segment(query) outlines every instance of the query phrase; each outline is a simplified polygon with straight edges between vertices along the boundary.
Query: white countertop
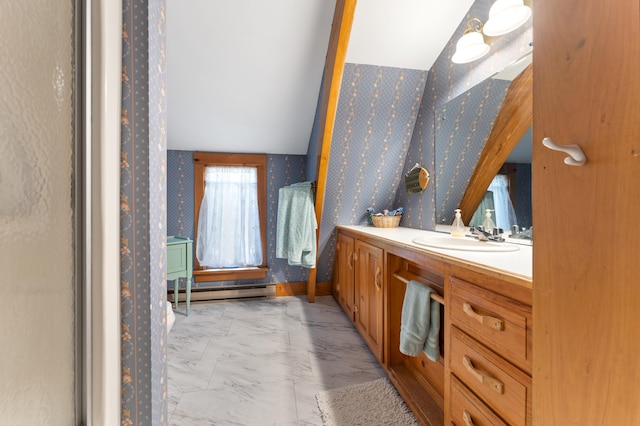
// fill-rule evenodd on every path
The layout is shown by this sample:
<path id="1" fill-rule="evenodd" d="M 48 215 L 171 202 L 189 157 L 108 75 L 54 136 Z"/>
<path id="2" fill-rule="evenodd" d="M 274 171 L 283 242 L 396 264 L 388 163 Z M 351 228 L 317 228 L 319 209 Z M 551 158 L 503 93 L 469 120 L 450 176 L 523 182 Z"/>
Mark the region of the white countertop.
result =
<path id="1" fill-rule="evenodd" d="M 466 251 L 436 248 L 428 247 L 414 243 L 413 239 L 425 236 L 444 237 L 448 234 L 402 227 L 392 228 L 379 228 L 371 226 L 339 226 L 343 228 L 358 232 L 413 248 L 419 251 L 436 253 L 468 263 L 522 277 L 527 280 L 532 281 L 532 245 L 518 245 L 519 250 L 508 252 L 486 252 Z M 506 242 L 504 244 L 511 244 Z"/>

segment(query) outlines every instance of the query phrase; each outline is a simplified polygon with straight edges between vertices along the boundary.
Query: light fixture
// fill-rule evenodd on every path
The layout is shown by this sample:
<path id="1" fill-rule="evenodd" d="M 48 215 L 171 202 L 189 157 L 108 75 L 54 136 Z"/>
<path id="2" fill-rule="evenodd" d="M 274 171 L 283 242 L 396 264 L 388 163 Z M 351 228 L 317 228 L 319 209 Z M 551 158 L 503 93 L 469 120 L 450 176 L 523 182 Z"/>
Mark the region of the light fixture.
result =
<path id="1" fill-rule="evenodd" d="M 452 62 L 460 64 L 470 62 L 478 59 L 484 56 L 489 52 L 490 48 L 485 42 L 482 32 L 483 26 L 482 22 L 478 18 L 473 18 L 469 20 L 463 36 L 459 40 L 456 45 L 456 51 L 451 58 Z"/>
<path id="2" fill-rule="evenodd" d="M 508 33 L 520 27 L 528 20 L 531 15 L 531 8 L 523 4 L 523 0 L 496 0 L 494 4 L 490 8 L 488 21 L 484 24 L 483 31 L 486 36 L 500 36 Z"/>

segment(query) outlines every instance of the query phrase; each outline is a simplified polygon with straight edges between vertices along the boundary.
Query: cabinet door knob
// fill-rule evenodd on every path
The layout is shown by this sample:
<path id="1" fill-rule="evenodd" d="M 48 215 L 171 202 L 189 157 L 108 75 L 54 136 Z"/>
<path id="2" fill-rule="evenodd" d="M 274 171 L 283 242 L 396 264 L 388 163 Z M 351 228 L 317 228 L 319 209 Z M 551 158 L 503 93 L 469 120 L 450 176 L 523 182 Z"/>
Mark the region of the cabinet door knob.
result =
<path id="1" fill-rule="evenodd" d="M 481 315 L 475 312 L 473 308 L 469 303 L 465 302 L 463 305 L 463 311 L 470 317 L 478 321 L 480 324 L 498 331 L 504 331 L 504 321 L 500 319 L 494 317 Z"/>
<path id="2" fill-rule="evenodd" d="M 379 265 L 376 269 L 374 281 L 378 291 L 382 290 L 381 289 L 381 280 L 380 282 L 381 274 L 381 268 Z"/>
<path id="3" fill-rule="evenodd" d="M 351 252 L 349 256 L 349 259 L 348 264 L 350 269 L 353 269 L 354 265 L 355 257 L 355 252 Z"/>
<path id="4" fill-rule="evenodd" d="M 463 420 L 465 424 L 465 426 L 475 426 L 475 424 L 470 414 L 467 410 L 463 410 Z"/>
<path id="5" fill-rule="evenodd" d="M 463 365 L 471 375 L 477 379 L 480 383 L 492 389 L 499 394 L 503 394 L 504 390 L 504 385 L 498 380 L 492 377 L 488 374 L 475 368 L 470 358 L 465 355 L 462 360 Z"/>
<path id="6" fill-rule="evenodd" d="M 575 166 L 581 166 L 585 164 L 587 160 L 585 155 L 580 146 L 574 144 L 570 145 L 562 146 L 558 145 L 550 138 L 547 137 L 542 140 L 542 144 L 546 147 L 553 150 L 564 152 L 570 156 L 564 159 L 564 163 L 568 165 Z"/>

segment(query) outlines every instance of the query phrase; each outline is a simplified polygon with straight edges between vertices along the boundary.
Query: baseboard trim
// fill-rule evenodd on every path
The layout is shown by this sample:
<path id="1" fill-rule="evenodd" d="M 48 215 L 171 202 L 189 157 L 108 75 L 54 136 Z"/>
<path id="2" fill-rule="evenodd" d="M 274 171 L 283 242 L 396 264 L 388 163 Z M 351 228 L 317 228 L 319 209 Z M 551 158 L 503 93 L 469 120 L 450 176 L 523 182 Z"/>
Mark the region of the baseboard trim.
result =
<path id="1" fill-rule="evenodd" d="M 292 296 L 302 296 L 307 295 L 307 282 L 285 282 L 287 283 L 242 285 L 220 287 L 192 288 L 191 293 L 191 302 L 246 298 L 256 298 L 260 297 L 265 298 Z M 316 283 L 316 295 L 320 296 L 331 295 L 331 290 L 329 282 Z M 186 289 L 179 289 L 178 300 L 180 303 L 186 301 Z M 174 293 L 172 288 L 167 288 L 168 301 L 174 303 Z"/>

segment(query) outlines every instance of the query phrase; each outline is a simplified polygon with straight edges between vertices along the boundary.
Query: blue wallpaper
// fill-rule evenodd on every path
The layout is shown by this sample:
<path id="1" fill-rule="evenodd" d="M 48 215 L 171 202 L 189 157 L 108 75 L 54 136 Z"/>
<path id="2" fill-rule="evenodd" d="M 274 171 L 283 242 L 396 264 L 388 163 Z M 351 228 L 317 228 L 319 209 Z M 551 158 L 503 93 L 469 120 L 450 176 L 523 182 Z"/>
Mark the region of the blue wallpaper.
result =
<path id="1" fill-rule="evenodd" d="M 269 270 L 264 280 L 251 280 L 250 283 L 275 283 L 307 281 L 307 270 L 301 267 L 288 265 L 287 259 L 275 258 L 275 252 L 278 198 L 279 188 L 306 180 L 305 167 L 306 156 L 293 155 L 278 155 L 268 154 L 267 159 L 267 263 Z M 180 235 L 194 239 L 194 177 L 193 152 L 169 150 L 167 154 L 167 235 Z M 222 281 L 218 282 L 208 282 L 194 283 L 194 288 L 232 285 L 248 281 Z M 181 279 L 180 286 L 184 289 L 184 283 Z"/>
<path id="2" fill-rule="evenodd" d="M 323 210 L 320 229 L 317 281 L 330 281 L 335 247 L 335 225 L 345 225 L 362 224 L 366 218 L 366 207 L 372 207 L 376 210 L 391 209 L 399 206 L 394 205 L 395 193 L 404 171 L 404 161 L 418 113 L 427 75 L 426 71 L 412 70 L 346 63 L 343 77 L 332 140 Z"/>
<path id="3" fill-rule="evenodd" d="M 516 171 L 516 199 L 514 204 L 514 208 L 519 226 L 528 228 L 532 226 L 532 190 L 531 192 L 532 186 L 531 164 L 518 163 Z"/>
<path id="4" fill-rule="evenodd" d="M 166 185 L 165 164 L 166 160 L 165 33 L 165 0 L 123 0 L 121 158 L 121 276 L 122 362 L 121 425 L 163 425 L 167 423 L 166 296 L 166 270 L 165 247 L 166 207 L 165 197 Z"/>
<path id="5" fill-rule="evenodd" d="M 450 224 L 453 219 L 454 210 L 459 207 L 459 202 L 467 187 L 480 155 L 487 140 L 509 87 L 511 81 L 488 79 L 470 89 L 436 110 L 435 121 L 435 157 L 436 165 L 432 175 L 437 183 L 436 200 L 436 220 L 442 224 Z"/>

